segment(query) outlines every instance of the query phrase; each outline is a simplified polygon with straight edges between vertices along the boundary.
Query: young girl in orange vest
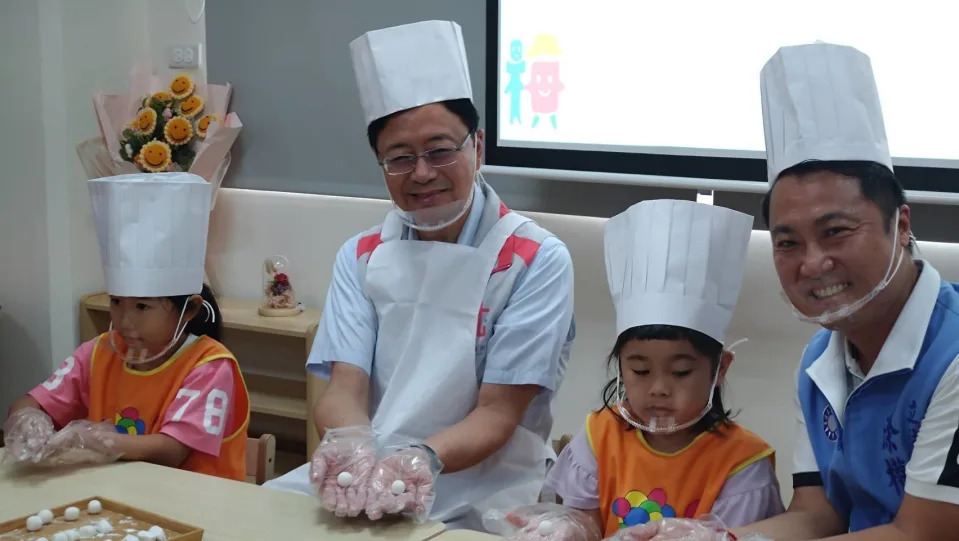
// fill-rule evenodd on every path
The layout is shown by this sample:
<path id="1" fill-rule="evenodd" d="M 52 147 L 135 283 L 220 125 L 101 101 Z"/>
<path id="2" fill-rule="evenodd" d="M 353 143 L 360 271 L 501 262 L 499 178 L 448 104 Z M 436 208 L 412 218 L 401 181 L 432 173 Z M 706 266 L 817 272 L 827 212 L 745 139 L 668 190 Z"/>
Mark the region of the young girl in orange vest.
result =
<path id="1" fill-rule="evenodd" d="M 139 460 L 237 480 L 245 479 L 246 428 L 249 420 L 249 398 L 235 358 L 220 342 L 220 315 L 212 293 L 202 282 L 211 188 L 202 178 L 180 172 L 150 175 L 128 175 L 91 180 L 89 184 L 110 300 L 111 330 L 78 347 L 50 377 L 12 405 L 4 427 L 7 460 L 51 464 Z"/>
<path id="2" fill-rule="evenodd" d="M 565 448 L 547 477 L 546 487 L 562 498 L 565 507 L 542 504 L 514 511 L 506 516 L 516 538 L 596 541 L 663 518 L 695 518 L 709 513 L 728 528 L 750 523 L 784 512 L 775 472 L 773 449 L 757 436 L 733 422 L 721 399 L 721 385 L 734 356 L 722 344 L 741 286 L 752 217 L 725 208 L 684 201 L 644 201 L 608 221 L 605 234 L 607 276 L 616 309 L 618 337 L 609 357 L 609 366 L 616 374 L 603 390 L 604 408 L 588 416 L 584 430 Z"/>

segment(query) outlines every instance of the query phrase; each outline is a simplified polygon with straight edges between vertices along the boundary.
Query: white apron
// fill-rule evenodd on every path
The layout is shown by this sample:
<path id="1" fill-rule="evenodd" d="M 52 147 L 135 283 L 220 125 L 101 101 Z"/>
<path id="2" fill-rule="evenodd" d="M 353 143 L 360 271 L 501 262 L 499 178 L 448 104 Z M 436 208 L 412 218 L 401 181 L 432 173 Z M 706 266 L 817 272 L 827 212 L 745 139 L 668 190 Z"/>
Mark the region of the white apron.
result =
<path id="1" fill-rule="evenodd" d="M 479 389 L 476 350 L 478 315 L 487 285 L 499 253 L 507 238 L 528 219 L 513 212 L 501 217 L 477 247 L 441 242 L 402 240 L 402 221 L 393 213 L 388 214 L 381 232 L 382 243 L 373 253 L 367 266 L 365 289 L 377 311 L 378 328 L 372 376 L 373 398 L 372 428 L 381 446 L 404 440 L 422 441 L 463 420 L 475 407 Z M 446 522 L 448 527 L 482 529 L 481 516 L 490 507 L 506 509 L 535 502 L 543 482 L 549 451 L 541 437 L 519 425 L 504 447 L 482 462 L 464 471 L 439 476 L 436 486 L 436 499 L 429 518 Z"/>

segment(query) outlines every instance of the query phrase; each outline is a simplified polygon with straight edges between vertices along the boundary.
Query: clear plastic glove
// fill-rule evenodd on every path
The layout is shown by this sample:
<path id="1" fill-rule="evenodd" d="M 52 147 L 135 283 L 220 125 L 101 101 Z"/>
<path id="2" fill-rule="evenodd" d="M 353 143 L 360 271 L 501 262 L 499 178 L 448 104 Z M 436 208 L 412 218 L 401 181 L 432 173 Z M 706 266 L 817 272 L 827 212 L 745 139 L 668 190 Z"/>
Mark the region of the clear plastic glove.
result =
<path id="1" fill-rule="evenodd" d="M 37 462 L 41 457 L 43 451 L 49 439 L 54 435 L 55 431 L 52 419 L 43 411 L 37 408 L 27 407 L 15 411 L 8 417 L 3 426 L 5 451 L 3 462 Z"/>
<path id="2" fill-rule="evenodd" d="M 59 466 L 81 464 L 104 464 L 114 462 L 122 456 L 122 452 L 117 449 L 116 439 L 118 435 L 113 424 L 107 421 L 97 423 L 92 421 L 82 419 L 71 422 L 49 439 L 37 463 L 46 466 Z"/>
<path id="3" fill-rule="evenodd" d="M 437 458 L 424 448 L 415 446 L 387 447 L 385 457 L 377 463 L 370 478 L 366 513 L 370 519 L 377 520 L 386 515 L 397 514 L 414 519 L 418 524 L 426 521 L 435 499 L 435 483 L 443 466 Z"/>
<path id="4" fill-rule="evenodd" d="M 483 526 L 488 531 L 514 541 L 599 541 L 602 536 L 600 528 L 593 519 L 581 511 L 554 503 L 542 503 L 518 508 L 506 513 L 496 510 L 487 511 L 483 517 Z"/>
<path id="5" fill-rule="evenodd" d="M 608 539 L 615 541 L 737 541 L 736 537 L 727 530 L 723 522 L 713 515 L 704 515 L 696 519 L 665 518 L 638 526 L 622 529 Z M 738 541 L 773 541 L 760 534 L 751 534 L 746 537 L 738 539 Z"/>
<path id="6" fill-rule="evenodd" d="M 367 426 L 346 427 L 327 429 L 311 460 L 310 475 L 311 482 L 317 489 L 323 507 L 341 517 L 357 517 L 364 509 L 366 504 L 368 480 L 376 461 L 376 448 L 371 428 Z"/>

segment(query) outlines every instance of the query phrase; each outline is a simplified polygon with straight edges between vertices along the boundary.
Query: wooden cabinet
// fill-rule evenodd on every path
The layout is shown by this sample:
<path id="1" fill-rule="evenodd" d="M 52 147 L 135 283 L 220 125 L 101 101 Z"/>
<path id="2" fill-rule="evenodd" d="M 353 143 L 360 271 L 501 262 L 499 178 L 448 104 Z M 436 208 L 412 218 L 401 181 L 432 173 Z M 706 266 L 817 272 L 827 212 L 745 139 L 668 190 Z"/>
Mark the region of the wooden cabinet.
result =
<path id="1" fill-rule="evenodd" d="M 282 317 L 265 317 L 258 314 L 258 301 L 217 297 L 223 324 L 223 342 L 238 359 L 251 398 L 251 435 L 256 436 L 258 431 L 274 433 L 278 437 L 277 474 L 303 463 L 316 444 L 316 435 L 308 405 L 307 397 L 314 398 L 325 382 L 306 375 L 305 365 L 320 318 L 320 310 L 308 309 L 296 316 Z M 94 293 L 81 298 L 79 320 L 81 339 L 86 342 L 109 329 L 109 296 L 105 293 Z M 283 441 L 293 442 L 283 450 Z"/>

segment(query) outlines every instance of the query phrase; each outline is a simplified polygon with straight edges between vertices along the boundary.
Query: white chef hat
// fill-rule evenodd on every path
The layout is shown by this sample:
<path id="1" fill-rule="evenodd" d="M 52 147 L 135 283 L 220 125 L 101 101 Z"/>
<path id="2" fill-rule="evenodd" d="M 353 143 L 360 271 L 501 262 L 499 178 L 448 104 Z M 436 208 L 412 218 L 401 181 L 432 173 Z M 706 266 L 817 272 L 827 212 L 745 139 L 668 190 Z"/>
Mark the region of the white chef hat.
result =
<path id="1" fill-rule="evenodd" d="M 608 221 L 605 227 L 604 237 L 607 278 L 616 313 L 616 335 L 632 327 L 648 325 L 669 325 L 689 328 L 703 333 L 722 343 L 738 299 L 745 269 L 747 248 L 753 219 L 749 215 L 723 207 L 678 200 L 651 200 L 638 203 Z"/>
<path id="2" fill-rule="evenodd" d="M 366 124 L 395 112 L 441 101 L 464 98 L 473 99 L 465 49 L 461 28 L 456 22 L 431 20 L 397 26 L 368 32 L 351 42 L 350 47 L 354 70 Z"/>
<path id="3" fill-rule="evenodd" d="M 877 162 L 893 170 L 878 93 L 869 56 L 852 47 L 818 42 L 814 44 L 783 47 L 763 66 L 760 78 L 768 176 L 770 184 L 786 169 L 808 160 L 852 160 Z"/>
<path id="4" fill-rule="evenodd" d="M 108 293 L 115 296 L 136 297 L 160 297 L 200 293 L 202 288 L 212 190 L 211 185 L 199 176 L 188 173 L 142 173 L 94 179 L 88 182 Z"/>

